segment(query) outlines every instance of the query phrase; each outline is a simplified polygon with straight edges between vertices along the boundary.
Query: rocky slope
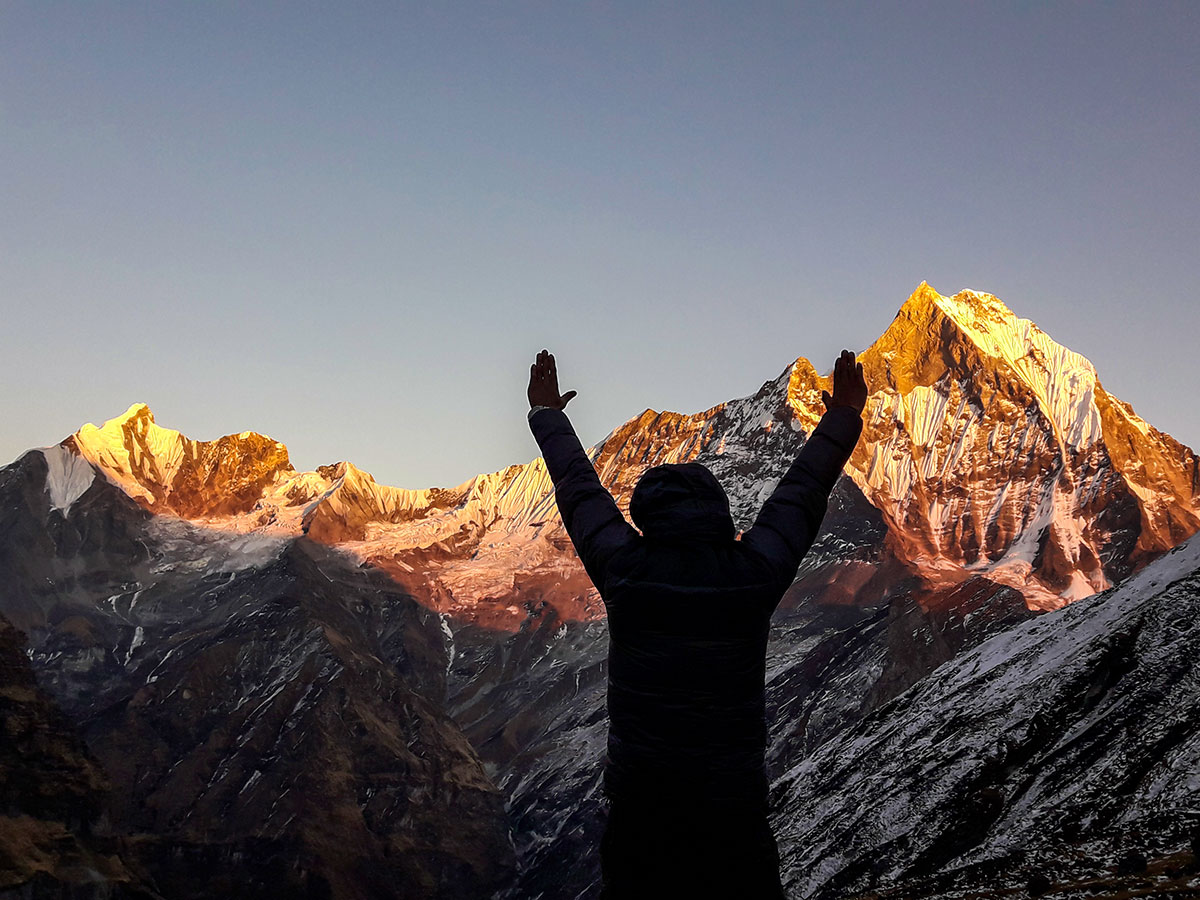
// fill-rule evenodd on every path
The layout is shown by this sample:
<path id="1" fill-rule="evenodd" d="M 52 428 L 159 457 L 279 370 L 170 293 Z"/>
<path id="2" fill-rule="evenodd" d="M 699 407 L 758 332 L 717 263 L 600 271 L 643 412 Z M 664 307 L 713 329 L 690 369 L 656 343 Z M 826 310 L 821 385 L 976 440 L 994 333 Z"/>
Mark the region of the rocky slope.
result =
<path id="1" fill-rule="evenodd" d="M 454 487 L 408 490 L 384 486 L 346 461 L 297 473 L 280 443 L 250 432 L 202 443 L 165 428 L 141 405 L 0 470 L 0 611 L 28 634 L 37 679 L 77 726 L 118 791 L 112 819 L 167 896 L 225 897 L 236 880 L 243 896 L 422 897 L 587 897 L 595 894 L 606 640 L 602 606 L 569 546 L 541 459 L 478 476 Z M 778 821 L 796 892 L 893 890 L 978 863 L 1026 872 L 1004 854 L 968 858 L 937 813 L 927 823 L 944 855 L 904 856 L 903 845 L 843 842 L 855 856 L 815 882 L 797 880 L 807 839 L 788 822 L 814 814 L 796 767 L 852 751 L 847 735 L 908 728 L 908 700 L 994 641 L 1082 608 L 1081 598 L 1120 582 L 1200 528 L 1200 470 L 1195 456 L 1103 391 L 1090 364 L 984 293 L 964 292 L 947 299 L 922 284 L 879 340 L 860 355 L 871 386 L 864 438 L 834 492 L 823 530 L 775 620 L 768 677 Z M 819 418 L 825 378 L 801 358 L 754 394 L 693 415 L 648 411 L 619 427 L 590 451 L 601 478 L 625 505 L 642 470 L 659 462 L 700 461 L 725 484 L 739 528 L 747 525 Z M 858 862 L 882 847 L 899 862 L 864 875 Z M 1030 678 L 1079 683 L 1076 671 L 1052 668 Z M 936 754 L 973 738 L 946 727 Z M 954 702 L 1004 687 L 975 680 Z M 831 775 L 819 792 L 834 798 L 840 783 Z M 1051 707 L 1077 697 L 1047 689 Z"/>
<path id="2" fill-rule="evenodd" d="M 44 489 L 47 467 L 43 453 L 34 450 L 1 472 L 3 606 L 32 636 L 31 658 L 41 684 L 79 727 L 92 754 L 116 787 L 111 812 L 113 828 L 128 837 L 134 858 L 169 897 L 444 897 L 482 895 L 504 882 L 513 863 L 503 801 L 466 739 L 440 706 L 447 667 L 440 620 L 384 576 L 308 539 L 281 541 L 216 530 L 173 518 L 153 517 L 105 479 L 96 477 L 64 516 Z"/>
<path id="3" fill-rule="evenodd" d="M 1119 874 L 1141 874 L 1148 859 L 1176 857 L 1182 866 L 1200 829 L 1200 660 L 1200 540 L 1180 546 L 1118 588 L 1002 632 L 948 662 L 906 692 L 826 742 L 786 772 L 774 785 L 775 816 L 789 889 L 796 897 L 829 898 L 889 889 L 897 896 L 975 897 L 1007 887 L 1021 889 L 1049 875 L 1046 892 L 1087 881 L 1094 888 Z M 1186 879 L 1194 896 L 1200 894 L 1200 873 Z M 1161 881 L 1180 881 L 1163 870 Z"/>
<path id="4" fill-rule="evenodd" d="M 21 893 L 29 897 L 71 896 L 81 898 L 122 898 L 148 900 L 158 897 L 143 874 L 126 863 L 128 848 L 108 830 L 108 808 L 111 802 L 109 783 L 70 722 L 44 690 L 39 689 L 25 652 L 24 635 L 0 616 L 0 784 L 0 897 Z"/>
<path id="5" fill-rule="evenodd" d="M 772 805 L 789 898 L 838 898 L 1163 897 L 1200 896 L 1200 796 L 1196 781 L 1200 743 L 1200 543 L 1182 545 L 1123 585 L 1051 613 L 1030 617 L 1011 588 L 976 590 L 968 600 L 976 614 L 950 628 L 909 599 L 872 611 L 843 606 L 812 607 L 785 617 L 772 640 L 770 670 Z M 524 865 L 507 898 L 595 898 L 599 873 L 594 853 L 602 820 L 597 768 L 578 765 L 580 756 L 598 759 L 603 746 L 603 639 L 597 623 L 536 629 L 461 671 L 465 688 L 493 666 L 491 696 L 468 698 L 460 713 L 484 757 L 512 758 L 506 786 Z M 512 703 L 513 679 L 523 682 L 533 703 Z M 894 651 L 913 645 L 925 648 L 923 657 Z"/>

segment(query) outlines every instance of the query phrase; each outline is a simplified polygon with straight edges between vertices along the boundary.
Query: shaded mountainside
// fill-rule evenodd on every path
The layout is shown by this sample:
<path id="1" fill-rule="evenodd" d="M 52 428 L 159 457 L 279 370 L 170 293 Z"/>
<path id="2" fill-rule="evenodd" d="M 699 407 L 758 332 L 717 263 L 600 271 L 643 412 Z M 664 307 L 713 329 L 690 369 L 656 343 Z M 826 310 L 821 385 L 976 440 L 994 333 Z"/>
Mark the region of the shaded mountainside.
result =
<path id="1" fill-rule="evenodd" d="M 595 853 L 602 825 L 601 769 L 608 723 L 604 712 L 607 641 L 603 623 L 563 622 L 548 615 L 502 643 L 469 627 L 456 632 L 459 652 L 451 669 L 451 709 L 506 793 L 521 867 L 518 879 L 504 898 L 597 897 L 599 870 Z M 778 615 L 768 653 L 769 773 L 777 777 L 809 753 L 926 676 L 955 654 L 1033 616 L 1017 592 L 980 579 L 954 589 L 958 595 L 947 599 L 970 611 L 965 617 L 938 611 L 932 597 L 904 593 L 881 607 L 806 603 Z"/>
<path id="2" fill-rule="evenodd" d="M 568 542 L 542 459 L 441 488 L 406 490 L 382 485 L 347 461 L 297 473 L 282 444 L 252 432 L 199 442 L 157 425 L 144 405 L 0 468 L 0 612 L 26 633 L 37 683 L 86 742 L 96 776 L 112 783 L 109 823 L 130 849 L 121 857 L 171 898 L 266 897 L 594 898 L 597 893 L 607 639 L 602 606 Z M 1103 391 L 1090 364 L 984 293 L 943 297 L 922 284 L 862 360 L 871 385 L 864 437 L 833 493 L 823 530 L 774 619 L 767 679 L 775 821 L 793 896 L 933 896 L 977 889 L 997 872 L 1023 892 L 1038 869 L 1063 878 L 1116 877 L 1103 867 L 1129 853 L 1183 855 L 1192 820 L 1177 781 L 1157 808 L 1150 755 L 1180 754 L 1191 732 L 1196 636 L 1165 609 L 1188 609 L 1186 578 L 1165 594 L 1092 593 L 1128 579 L 1200 527 L 1198 458 Z M 726 487 L 737 527 L 746 528 L 818 420 L 827 379 L 801 358 L 754 394 L 692 415 L 646 410 L 590 449 L 599 475 L 624 508 L 644 468 L 663 462 L 701 461 Z M 1122 791 L 1074 790 L 1125 773 Z M 1176 711 L 1184 717 L 1160 739 L 1149 736 Z M 1074 646 L 1117 647 L 1079 656 Z"/>
<path id="3" fill-rule="evenodd" d="M 24 635 L 0 616 L 0 866 L 0 896 L 10 896 L 10 891 L 32 898 L 69 896 L 81 898 L 127 898 L 131 900 L 150 900 L 157 897 L 143 874 L 128 864 L 129 850 L 108 826 L 110 784 L 69 721 L 45 692 L 38 688 L 26 654 Z"/>
<path id="4" fill-rule="evenodd" d="M 112 826 L 130 838 L 133 856 L 171 898 L 240 896 L 251 897 L 459 897 L 485 894 L 505 880 L 513 862 L 502 799 L 462 733 L 441 707 L 446 665 L 440 620 L 380 573 L 362 569 L 335 551 L 305 540 L 246 547 L 244 535 L 215 533 L 183 522 L 157 523 L 108 482 L 98 479 L 65 517 L 29 486 L 45 478 L 41 454 L 34 451 L 0 473 L 0 496 L 10 511 L 16 499 L 41 499 L 41 528 L 31 527 L 34 509 L 10 522 L 1 563 L 25 576 L 7 583 L 5 599 L 38 638 L 31 657 L 41 682 L 79 726 L 94 757 L 117 788 L 112 804 Z M 111 558 L 91 549 L 90 536 L 119 534 L 124 526 L 133 543 L 117 541 Z"/>
<path id="5" fill-rule="evenodd" d="M 978 585 L 967 601 L 975 613 L 962 622 L 925 611 L 911 595 L 874 611 L 844 606 L 812 606 L 784 617 L 773 637 L 768 678 L 773 817 L 790 898 L 974 898 L 979 897 L 1200 896 L 1200 662 L 1200 544 L 1194 541 L 1148 567 L 1127 584 L 1055 612 L 1031 617 L 1011 590 Z M 463 692 L 456 713 L 485 758 L 510 759 L 502 774 L 523 864 L 518 881 L 503 897 L 590 898 L 598 897 L 596 848 L 603 820 L 598 763 L 602 755 L 604 670 L 601 625 L 543 623 L 504 646 L 459 667 Z"/>
<path id="6" fill-rule="evenodd" d="M 775 781 L 772 798 L 787 884 L 794 896 L 833 898 L 884 890 L 891 896 L 977 897 L 995 890 L 1041 884 L 1046 893 L 1141 879 L 1145 886 L 1200 894 L 1200 879 L 1192 850 L 1200 831 L 1200 540 L 1182 545 L 1119 588 L 1004 631 L 950 661 L 910 689 L 818 747 Z M 1154 859 L 1175 861 L 1146 876 L 1141 867 Z"/>

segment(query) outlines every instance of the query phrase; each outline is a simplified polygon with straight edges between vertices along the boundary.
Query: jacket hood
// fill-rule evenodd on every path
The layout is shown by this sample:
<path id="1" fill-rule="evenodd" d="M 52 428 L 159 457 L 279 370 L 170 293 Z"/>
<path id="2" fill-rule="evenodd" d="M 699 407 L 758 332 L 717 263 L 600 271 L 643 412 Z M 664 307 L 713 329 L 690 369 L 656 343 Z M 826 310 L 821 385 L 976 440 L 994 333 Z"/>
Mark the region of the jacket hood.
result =
<path id="1" fill-rule="evenodd" d="M 727 496 L 719 483 L 708 469 L 697 463 L 657 465 L 644 473 L 634 489 L 629 508 L 631 518 L 646 537 L 660 540 L 711 541 L 733 540 L 736 534 Z"/>

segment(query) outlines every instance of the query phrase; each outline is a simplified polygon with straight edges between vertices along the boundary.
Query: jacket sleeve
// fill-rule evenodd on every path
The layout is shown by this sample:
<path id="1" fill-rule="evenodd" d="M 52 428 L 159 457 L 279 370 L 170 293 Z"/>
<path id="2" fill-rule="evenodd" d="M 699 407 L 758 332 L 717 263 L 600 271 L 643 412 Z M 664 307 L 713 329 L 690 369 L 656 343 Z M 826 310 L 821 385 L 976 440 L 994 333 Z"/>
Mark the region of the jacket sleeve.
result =
<path id="1" fill-rule="evenodd" d="M 555 497 L 563 522 L 591 580 L 602 593 L 606 565 L 616 550 L 636 537 L 637 533 L 625 519 L 610 493 L 603 487 L 565 412 L 554 409 L 541 409 L 529 418 L 530 427 L 542 453 L 555 489 Z"/>
<path id="2" fill-rule="evenodd" d="M 742 541 L 764 558 L 782 581 L 791 582 L 803 558 L 815 540 L 827 507 L 828 498 L 861 433 L 862 423 L 860 414 L 852 408 L 840 407 L 826 412 L 785 475 L 760 512 L 753 526 L 742 536 Z"/>

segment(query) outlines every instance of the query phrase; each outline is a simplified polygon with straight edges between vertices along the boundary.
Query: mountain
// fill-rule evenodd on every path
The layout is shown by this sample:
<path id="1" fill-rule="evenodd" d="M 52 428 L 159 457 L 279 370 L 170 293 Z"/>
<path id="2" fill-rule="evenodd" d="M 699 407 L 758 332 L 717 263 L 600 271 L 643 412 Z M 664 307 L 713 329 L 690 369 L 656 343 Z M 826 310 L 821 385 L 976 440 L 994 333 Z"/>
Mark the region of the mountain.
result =
<path id="1" fill-rule="evenodd" d="M 1200 765 L 1200 543 L 1181 544 L 1121 586 L 1000 633 L 944 665 L 903 696 L 884 705 L 793 766 L 774 784 L 775 820 L 783 853 L 784 878 L 792 894 L 821 900 L 869 893 L 874 897 L 980 897 L 1040 884 L 1042 892 L 1091 891 L 1115 897 L 1118 884 L 1131 892 L 1120 896 L 1200 896 L 1200 859 L 1200 810 L 1196 779 Z"/>
<path id="2" fill-rule="evenodd" d="M 164 897 L 251 897 L 484 896 L 507 879 L 514 863 L 502 798 L 464 735 L 441 706 L 446 670 L 442 621 L 381 572 L 346 563 L 341 553 L 318 543 L 226 530 L 150 512 L 105 477 L 94 477 L 64 510 L 54 505 L 59 486 L 49 463 L 59 452 L 32 451 L 0 472 L 0 571 L 4 571 L 3 613 L 30 636 L 29 656 L 41 685 L 83 736 L 91 755 L 114 786 L 111 821 Z"/>
<path id="3" fill-rule="evenodd" d="M 148 887 L 143 873 L 131 869 L 123 857 L 129 850 L 106 828 L 106 813 L 111 800 L 109 782 L 66 717 L 46 693 L 39 689 L 24 650 L 24 636 L 0 616 L 0 718 L 5 739 L 0 745 L 0 894 L 7 897 L 12 890 L 25 890 L 25 896 L 67 896 L 99 900 L 112 897 L 124 900 L 153 900 L 158 896 Z"/>
<path id="4" fill-rule="evenodd" d="M 236 879 L 245 896 L 420 897 L 592 897 L 605 727 L 606 634 L 602 605 L 569 545 L 541 459 L 472 478 L 452 488 L 389 488 L 346 461 L 298 473 L 282 444 L 251 431 L 200 442 L 158 425 L 148 407 L 137 405 L 99 427 L 87 425 L 55 446 L 29 452 L 0 473 L 0 612 L 26 633 L 37 681 L 76 726 L 116 791 L 112 819 L 165 896 L 217 897 Z M 833 493 L 822 533 L 775 617 L 767 677 L 776 814 L 786 860 L 812 866 L 790 817 L 811 816 L 822 801 L 845 802 L 831 776 L 817 797 L 802 793 L 796 773 L 882 720 L 908 728 L 907 703 L 951 668 L 1008 635 L 1104 605 L 1112 590 L 1200 529 L 1200 469 L 1195 455 L 1104 391 L 1092 366 L 990 295 L 969 291 L 945 298 L 922 283 L 883 335 L 860 356 L 871 388 L 862 440 Z M 745 529 L 819 419 L 828 378 L 802 357 L 754 394 L 692 415 L 646 410 L 590 449 L 596 469 L 624 507 L 643 469 L 661 462 L 699 461 L 726 486 L 737 527 Z M 856 890 L 948 873 L 989 837 L 959 849 L 932 815 L 947 851 L 862 875 L 827 866 L 830 883 Z M 954 689 L 955 704 L 997 686 L 976 680 Z M 1078 700 L 1049 690 L 1050 706 Z"/>
<path id="5" fill-rule="evenodd" d="M 904 304 L 886 332 L 860 356 L 871 388 L 864 436 L 849 466 L 841 498 L 885 545 L 886 554 L 935 589 L 979 575 L 1021 591 L 1031 608 L 1049 609 L 1105 589 L 1200 528 L 1200 462 L 1192 451 L 1138 418 L 1129 406 L 1105 392 L 1090 361 L 1064 347 L 990 295 L 967 290 L 947 299 L 923 283 Z M 341 547 L 397 576 L 421 568 L 434 608 L 517 626 L 525 613 L 505 581 L 518 572 L 541 585 L 565 555 L 550 482 L 541 460 L 471 479 L 452 489 L 405 490 L 383 486 L 347 461 L 298 474 L 283 445 L 250 431 L 203 443 L 158 426 L 147 406 L 137 405 L 100 427 L 86 425 L 48 454 L 65 460 L 54 481 L 60 509 L 87 479 L 83 460 L 149 510 L 246 532 L 298 535 Z M 710 466 L 729 490 L 737 523 L 746 527 L 779 474 L 780 461 L 795 452 L 824 410 L 819 396 L 828 383 L 803 357 L 754 395 L 692 415 L 647 411 L 611 434 L 592 451 L 605 482 L 626 504 L 639 472 L 655 462 L 698 460 Z M 571 618 L 599 615 L 596 603 L 555 595 L 549 600 Z M 841 528 L 842 551 L 863 550 L 857 526 Z M 428 553 L 444 555 L 429 574 Z"/>
<path id="6" fill-rule="evenodd" d="M 891 533 L 905 543 L 900 555 L 927 571 L 966 568 L 1022 590 L 1033 607 L 1052 608 L 1101 590 L 1196 531 L 1200 472 L 1195 454 L 1133 415 L 1131 407 L 1105 393 L 1090 362 L 1052 340 L 1030 321 L 1017 318 L 994 296 L 967 291 L 945 299 L 923 283 L 900 311 L 890 328 L 862 357 L 869 384 L 878 385 L 868 409 L 867 435 L 854 456 L 852 475 L 888 520 Z"/>

